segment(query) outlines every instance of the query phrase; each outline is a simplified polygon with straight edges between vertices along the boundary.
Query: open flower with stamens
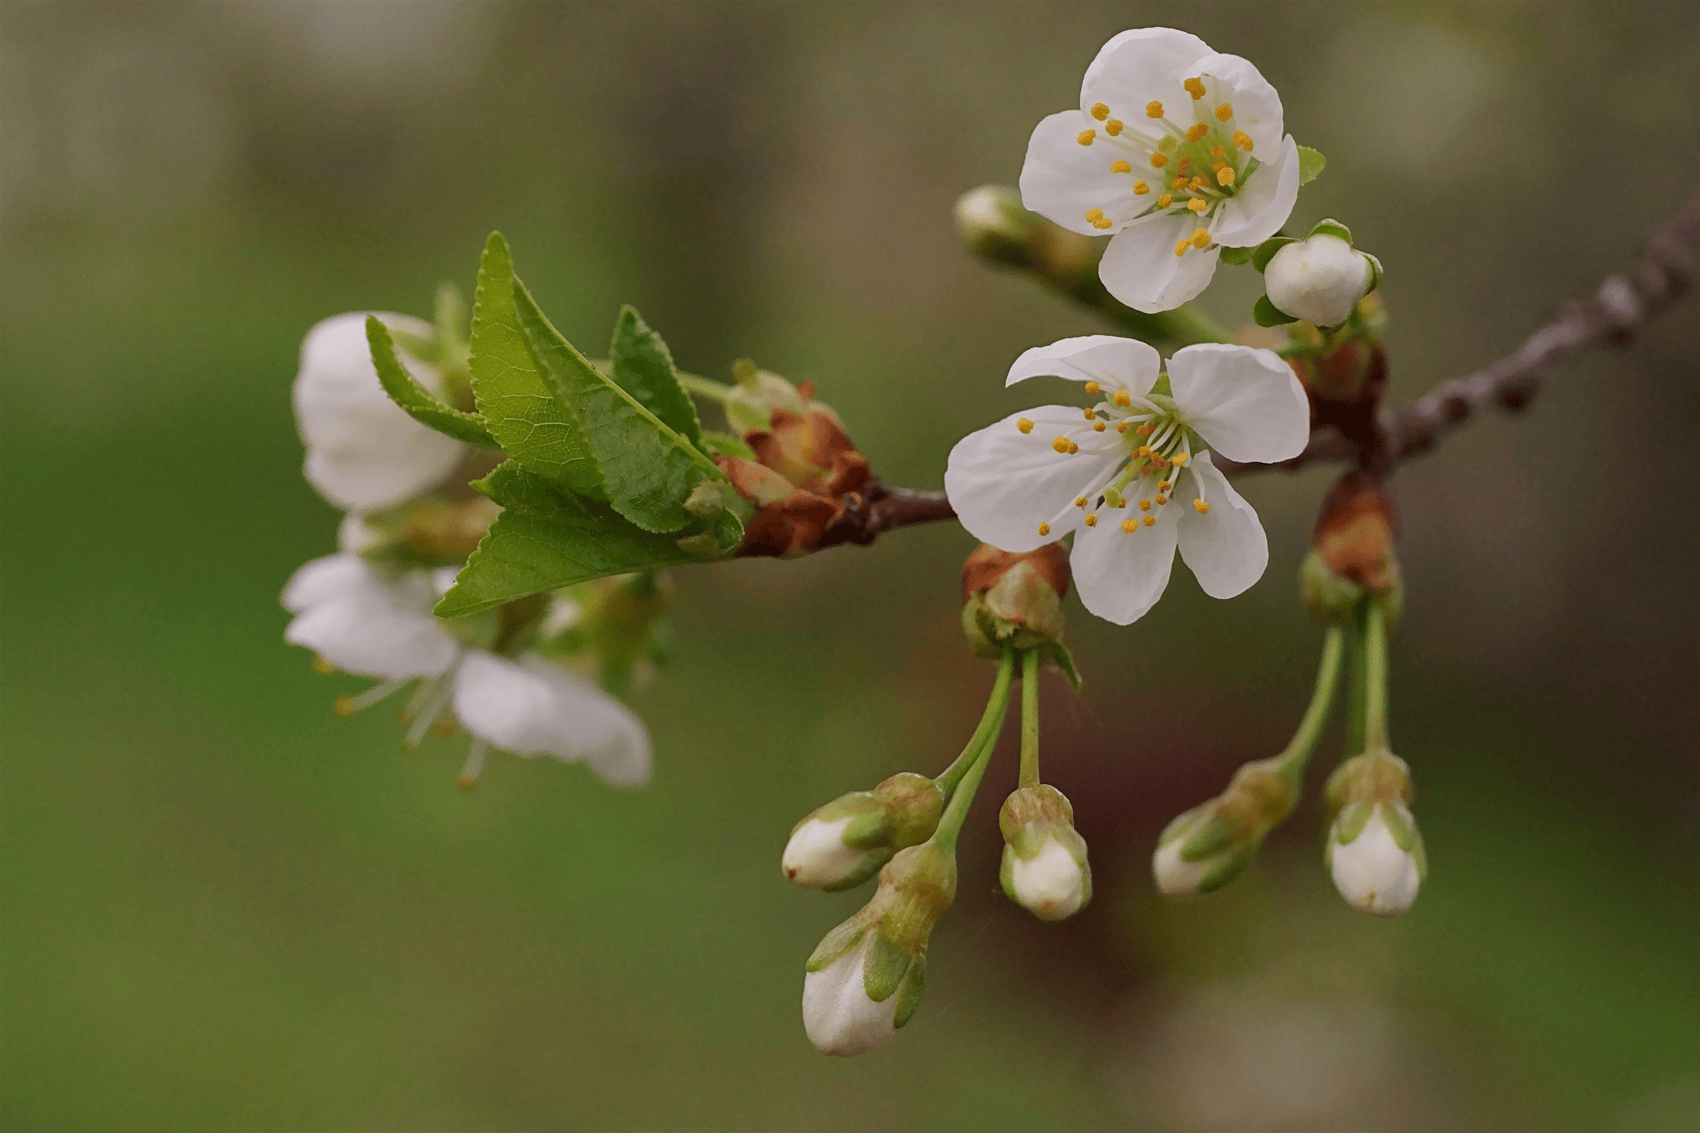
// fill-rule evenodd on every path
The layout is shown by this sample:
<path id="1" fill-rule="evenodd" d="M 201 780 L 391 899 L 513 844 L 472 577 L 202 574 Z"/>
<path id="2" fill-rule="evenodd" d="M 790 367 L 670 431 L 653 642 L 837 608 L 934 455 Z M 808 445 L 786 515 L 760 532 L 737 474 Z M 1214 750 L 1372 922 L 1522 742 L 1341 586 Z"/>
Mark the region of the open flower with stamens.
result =
<path id="1" fill-rule="evenodd" d="M 1030 140 L 1020 182 L 1024 205 L 1065 228 L 1087 235 L 1113 235 L 1100 264 L 1100 278 L 1113 296 L 1139 312 L 1167 311 L 1197 296 L 1210 282 L 1222 247 L 1252 247 L 1274 235 L 1286 221 L 1296 201 L 1300 172 L 1296 143 L 1283 132 L 1283 109 L 1277 92 L 1247 59 L 1215 52 L 1198 37 L 1166 27 L 1126 30 L 1106 43 L 1085 73 L 1080 107 L 1042 119 Z"/>
<path id="2" fill-rule="evenodd" d="M 405 714 L 410 721 L 407 746 L 416 746 L 434 725 L 451 733 L 457 720 L 472 736 L 471 750 L 459 780 L 463 788 L 476 785 L 490 749 L 503 750 L 522 756 L 549 755 L 566 762 L 583 761 L 612 786 L 637 786 L 648 780 L 651 746 L 643 723 L 624 705 L 583 677 L 533 654 L 509 656 L 488 648 L 503 634 L 499 619 L 439 620 L 430 609 L 453 580 L 454 570 L 386 572 L 354 554 L 342 553 L 311 561 L 294 574 L 282 594 L 282 604 L 295 615 L 284 633 L 286 641 L 313 649 L 323 665 L 381 681 L 361 695 L 338 700 L 338 711 L 345 715 L 374 704 L 411 683 L 418 682 Z"/>
<path id="3" fill-rule="evenodd" d="M 1223 599 L 1240 593 L 1262 576 L 1268 557 L 1266 537 L 1253 509 L 1214 466 L 1208 449 L 1239 462 L 1275 462 L 1298 455 L 1309 439 L 1309 408 L 1304 390 L 1287 364 L 1271 351 L 1215 343 L 1187 347 L 1172 355 L 1165 375 L 1157 350 L 1137 340 L 1098 335 L 1066 339 L 1022 353 L 1009 373 L 1006 386 L 1043 374 L 1078 381 L 1097 403 L 1088 409 L 1051 404 L 1015 414 L 960 441 L 950 453 L 945 480 L 947 495 L 964 527 L 977 538 L 1009 552 L 1026 552 L 1075 532 L 1071 569 L 1086 609 L 1116 624 L 1128 624 L 1150 610 L 1166 588 L 1177 548 L 1207 594 Z"/>

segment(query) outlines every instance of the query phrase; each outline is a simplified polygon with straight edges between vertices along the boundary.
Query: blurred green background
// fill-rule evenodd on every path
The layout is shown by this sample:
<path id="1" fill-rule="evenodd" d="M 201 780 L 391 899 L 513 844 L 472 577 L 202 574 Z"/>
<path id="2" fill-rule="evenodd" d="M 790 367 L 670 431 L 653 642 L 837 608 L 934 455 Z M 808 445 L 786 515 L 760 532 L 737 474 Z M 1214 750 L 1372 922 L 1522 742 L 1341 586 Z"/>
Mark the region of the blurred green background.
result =
<path id="1" fill-rule="evenodd" d="M 1700 387 L 1693 299 L 1627 346 L 1567 367 L 1522 419 L 1485 418 L 1397 477 L 1411 609 L 1394 657 L 1394 740 L 1416 773 L 1433 874 L 1411 914 L 1382 924 L 1346 908 L 1323 870 L 1315 800 L 1276 834 L 1249 875 L 1208 901 L 1169 907 L 1152 896 L 1147 859 L 1160 825 L 1284 742 L 1304 705 L 1318 641 L 1291 583 L 1327 470 L 1247 483 L 1272 537 L 1268 577 L 1240 600 L 1210 603 L 1182 570 L 1159 611 L 1128 630 L 1073 616 L 1086 695 L 1046 685 L 1045 773 L 1076 801 L 1098 874 L 1096 903 L 1064 927 L 1041 927 L 997 893 L 995 807 L 1015 774 L 1006 742 L 964 842 L 962 894 L 934 939 L 927 1001 L 897 1042 L 853 1062 L 816 1056 L 797 1018 L 803 959 L 862 896 L 795 891 L 776 867 L 789 824 L 818 803 L 903 768 L 941 768 L 973 726 L 991 675 L 960 646 L 955 575 L 969 537 L 943 524 L 793 563 L 740 562 L 681 575 L 678 663 L 639 704 L 658 742 L 654 785 L 624 794 L 550 761 L 497 760 L 474 794 L 454 790 L 463 739 L 404 754 L 386 711 L 338 719 L 331 700 L 359 687 L 282 644 L 277 592 L 294 567 L 333 548 L 336 517 L 302 482 L 288 394 L 300 335 L 322 316 L 365 307 L 425 313 L 440 279 L 469 288 L 483 236 L 501 227 L 544 308 L 587 350 L 604 342 L 619 302 L 637 304 L 689 369 L 720 376 L 738 355 L 819 386 L 888 483 L 936 487 L 953 440 L 1026 402 L 998 381 L 1020 349 L 1099 328 L 1091 317 L 958 251 L 949 206 L 975 183 L 1015 180 L 1032 124 L 1074 101 L 1084 65 L 1122 27 L 1174 23 L 1253 60 L 1283 93 L 1290 131 L 1331 158 L 1294 220 L 1339 215 L 1386 265 L 1396 400 L 1504 352 L 1561 299 L 1588 293 L 1700 180 L 1700 23 L 1686 5 L 623 5 L 7 3 L 0 11 L 4 457 L 0 1119 L 7 1130 L 699 1130 L 1690 1131 L 1700 1108 L 1700 697 L 1696 679 Z M 1245 322 L 1256 282 L 1224 271 L 1206 307 Z"/>

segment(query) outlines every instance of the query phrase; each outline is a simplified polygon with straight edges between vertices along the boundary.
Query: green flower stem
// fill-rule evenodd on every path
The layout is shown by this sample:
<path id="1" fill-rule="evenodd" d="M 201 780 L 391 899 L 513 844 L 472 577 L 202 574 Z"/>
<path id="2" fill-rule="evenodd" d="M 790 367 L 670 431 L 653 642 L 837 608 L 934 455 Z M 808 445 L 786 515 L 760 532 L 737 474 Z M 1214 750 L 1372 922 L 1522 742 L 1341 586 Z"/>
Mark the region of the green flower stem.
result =
<path id="1" fill-rule="evenodd" d="M 1388 694 L 1387 650 L 1385 615 L 1379 602 L 1371 601 L 1366 603 L 1364 626 L 1364 688 L 1365 750 L 1389 751 L 1387 724 Z"/>
<path id="2" fill-rule="evenodd" d="M 1345 753 L 1349 757 L 1366 751 L 1365 631 L 1362 622 L 1363 604 L 1359 604 L 1347 629 L 1348 659 L 1347 692 L 1347 727 L 1345 739 Z"/>
<path id="3" fill-rule="evenodd" d="M 675 371 L 675 375 L 681 386 L 689 393 L 724 404 L 727 400 L 732 387 L 724 383 L 681 371 Z"/>
<path id="4" fill-rule="evenodd" d="M 1327 629 L 1312 698 L 1298 729 L 1287 747 L 1277 758 L 1280 769 L 1296 786 L 1325 724 L 1332 704 L 1339 673 L 1345 635 L 1344 628 L 1335 624 Z"/>
<path id="5" fill-rule="evenodd" d="M 1040 783 L 1039 761 L 1038 650 L 1025 650 L 1022 656 L 1022 707 L 1019 785 L 1023 787 L 1036 786 Z"/>
<path id="6" fill-rule="evenodd" d="M 998 676 L 981 723 L 961 755 L 935 782 L 943 789 L 952 793 L 930 842 L 945 850 L 953 851 L 961 828 L 971 805 L 1007 711 L 1016 657 L 1015 650 L 1006 649 L 1000 662 Z"/>

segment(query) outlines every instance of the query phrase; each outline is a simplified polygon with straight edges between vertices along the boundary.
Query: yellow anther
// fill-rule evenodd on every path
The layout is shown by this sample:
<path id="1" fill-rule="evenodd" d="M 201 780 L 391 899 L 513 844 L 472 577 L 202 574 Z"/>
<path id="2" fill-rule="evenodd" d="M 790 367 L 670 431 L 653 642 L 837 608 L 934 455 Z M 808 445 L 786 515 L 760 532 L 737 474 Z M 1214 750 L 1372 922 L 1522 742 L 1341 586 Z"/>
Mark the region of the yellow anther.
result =
<path id="1" fill-rule="evenodd" d="M 1183 156 L 1179 159 L 1178 170 L 1184 174 L 1191 168 L 1191 159 Z"/>
<path id="2" fill-rule="evenodd" d="M 1200 176 L 1194 176 L 1189 183 L 1188 187 L 1193 190 L 1198 190 L 1208 188 L 1209 182 L 1204 178 Z"/>
<path id="3" fill-rule="evenodd" d="M 1091 421 L 1095 419 L 1095 411 L 1089 408 L 1083 410 L 1084 420 Z"/>
<path id="4" fill-rule="evenodd" d="M 1124 420 L 1120 422 L 1116 426 L 1118 433 L 1126 433 L 1130 423 Z"/>
<path id="5" fill-rule="evenodd" d="M 1207 513 L 1210 509 L 1210 504 L 1206 501 L 1202 499 L 1194 499 L 1193 506 L 1196 511 L 1201 514 Z"/>
<path id="6" fill-rule="evenodd" d="M 1177 176 L 1170 184 L 1171 188 L 1177 190 L 1183 190 L 1188 186 L 1187 178 L 1183 176 Z"/>
<path id="7" fill-rule="evenodd" d="M 1201 249 L 1206 248 L 1210 242 L 1210 238 L 1208 233 L 1205 229 L 1201 228 L 1195 231 L 1190 239 L 1190 243 L 1195 247 Z"/>
<path id="8" fill-rule="evenodd" d="M 1110 169 L 1112 173 L 1123 174 L 1130 173 L 1132 168 L 1129 162 L 1122 159 L 1118 159 L 1111 163 Z"/>
<path id="9" fill-rule="evenodd" d="M 1150 511 L 1152 504 L 1150 499 L 1141 499 L 1139 502 L 1139 506 L 1142 511 Z"/>
<path id="10" fill-rule="evenodd" d="M 1048 536 L 1051 529 L 1048 523 L 1041 522 L 1037 527 L 1038 534 L 1042 536 Z"/>
<path id="11" fill-rule="evenodd" d="M 1208 207 L 1208 203 L 1204 200 L 1200 198 L 1193 198 L 1187 202 L 1187 208 L 1196 213 L 1202 213 L 1206 211 Z"/>
<path id="12" fill-rule="evenodd" d="M 1225 146 L 1217 145 L 1209 148 L 1208 153 L 1210 157 L 1219 159 L 1225 157 Z"/>
<path id="13" fill-rule="evenodd" d="M 1164 505 L 1168 502 L 1167 497 L 1160 493 L 1155 498 L 1155 503 L 1160 506 Z"/>
<path id="14" fill-rule="evenodd" d="M 1210 166 L 1213 172 L 1218 172 L 1226 166 L 1226 161 L 1219 159 L 1213 159 Z"/>
<path id="15" fill-rule="evenodd" d="M 1160 101 L 1153 100 L 1146 105 L 1146 113 L 1149 118 L 1156 119 L 1162 118 L 1164 114 L 1164 108 Z"/>
<path id="16" fill-rule="evenodd" d="M 1233 184 L 1236 179 L 1236 174 L 1233 168 L 1228 166 L 1224 166 L 1217 171 L 1217 180 L 1220 186 L 1228 186 Z"/>
<path id="17" fill-rule="evenodd" d="M 1122 530 L 1126 533 L 1131 533 L 1137 530 L 1139 526 L 1139 520 L 1136 518 L 1130 518 L 1123 521 L 1121 525 Z"/>
<path id="18" fill-rule="evenodd" d="M 1079 447 L 1077 443 L 1070 441 L 1069 446 L 1069 453 L 1072 454 L 1078 453 Z"/>
<path id="19" fill-rule="evenodd" d="M 1074 506 L 1083 509 L 1087 506 L 1088 501 L 1086 497 L 1077 497 L 1074 502 Z"/>
<path id="20" fill-rule="evenodd" d="M 333 664 L 328 660 L 321 656 L 316 656 L 312 663 L 314 671 L 321 675 L 326 676 L 334 674 L 336 670 Z"/>
<path id="21" fill-rule="evenodd" d="M 1151 154 L 1150 163 L 1153 168 L 1163 168 L 1168 162 L 1168 157 L 1164 153 L 1159 152 Z"/>
<path id="22" fill-rule="evenodd" d="M 1175 251 L 1176 257 L 1184 256 L 1185 252 L 1189 249 L 1190 245 L 1188 240 L 1183 239 L 1176 244 Z"/>
<path id="23" fill-rule="evenodd" d="M 1090 527 L 1095 527 L 1097 523 L 1097 516 L 1089 514 L 1085 517 L 1084 522 L 1085 526 Z"/>
<path id="24" fill-rule="evenodd" d="M 1156 203 L 1158 207 L 1165 209 L 1171 206 L 1173 202 L 1173 198 L 1172 194 L 1167 193 L 1160 195 Z"/>
<path id="25" fill-rule="evenodd" d="M 1200 78 L 1194 77 L 1184 81 L 1183 85 L 1195 101 L 1204 98 L 1206 93 L 1203 83 Z"/>
<path id="26" fill-rule="evenodd" d="M 1090 396 L 1097 396 L 1101 391 L 1102 387 L 1097 381 L 1088 381 L 1083 387 L 1085 393 Z"/>
<path id="27" fill-rule="evenodd" d="M 1017 429 L 1023 434 L 1030 434 L 1034 427 L 1034 422 L 1024 417 L 1017 420 Z"/>
<path id="28" fill-rule="evenodd" d="M 1128 506 L 1128 501 L 1126 497 L 1118 497 L 1114 504 L 1114 507 L 1124 509 Z"/>
<path id="29" fill-rule="evenodd" d="M 1094 227 L 1103 230 L 1113 227 L 1113 222 L 1107 218 L 1101 218 L 1092 222 Z"/>
<path id="30" fill-rule="evenodd" d="M 1167 480 L 1164 480 L 1159 483 L 1159 489 L 1162 491 L 1168 491 L 1172 486 L 1171 482 Z"/>
<path id="31" fill-rule="evenodd" d="M 1231 138 L 1235 146 L 1249 153 L 1253 150 L 1253 142 L 1249 135 L 1242 131 L 1236 131 Z"/>
<path id="32" fill-rule="evenodd" d="M 1124 408 L 1131 405 L 1131 397 L 1129 393 L 1124 390 L 1118 390 L 1113 394 L 1111 399 L 1116 405 Z"/>
<path id="33" fill-rule="evenodd" d="M 1196 142 L 1202 139 L 1209 131 L 1209 127 L 1203 123 L 1196 123 L 1186 131 L 1186 137 L 1188 142 Z"/>
<path id="34" fill-rule="evenodd" d="M 1085 219 L 1089 221 L 1094 221 L 1100 218 L 1104 215 L 1101 209 L 1093 208 L 1085 213 Z"/>
<path id="35" fill-rule="evenodd" d="M 1182 467 L 1188 462 L 1189 458 L 1188 454 L 1184 452 L 1180 452 L 1171 458 L 1171 463 L 1177 467 Z"/>
<path id="36" fill-rule="evenodd" d="M 334 703 L 334 710 L 340 716 L 346 717 L 351 715 L 357 710 L 352 697 L 344 695 L 338 697 Z"/>
<path id="37" fill-rule="evenodd" d="M 1152 427 L 1148 424 L 1143 424 L 1138 427 L 1137 432 L 1139 436 L 1149 436 L 1152 431 Z M 1148 448 L 1144 452 L 1149 453 Z"/>
<path id="38" fill-rule="evenodd" d="M 1083 146 L 1089 146 L 1093 143 L 1095 136 L 1095 131 L 1090 128 L 1081 132 L 1077 137 L 1077 142 Z"/>
<path id="39" fill-rule="evenodd" d="M 1220 122 L 1225 122 L 1232 118 L 1234 113 L 1231 104 L 1224 102 L 1217 107 L 1215 111 L 1215 116 Z"/>
<path id="40" fill-rule="evenodd" d="M 1107 427 L 1107 423 L 1101 420 L 1095 422 L 1093 426 L 1095 432 L 1104 432 Z"/>
<path id="41" fill-rule="evenodd" d="M 1092 117 L 1100 121 L 1105 120 L 1109 114 L 1109 108 L 1106 104 L 1098 103 L 1092 107 L 1091 112 Z"/>
<path id="42" fill-rule="evenodd" d="M 1132 188 L 1135 195 L 1145 195 L 1149 193 L 1149 186 L 1144 180 L 1137 180 Z"/>
<path id="43" fill-rule="evenodd" d="M 1122 132 L 1123 128 L 1123 124 L 1120 120 L 1112 119 L 1105 123 L 1105 132 L 1111 136 L 1115 136 Z"/>
<path id="44" fill-rule="evenodd" d="M 1070 441 L 1066 436 L 1058 435 L 1053 439 L 1052 446 L 1055 451 L 1062 454 L 1068 453 L 1070 448 Z"/>
<path id="45" fill-rule="evenodd" d="M 1143 518 L 1143 525 L 1149 527 L 1154 526 L 1156 520 L 1154 516 L 1148 515 Z"/>
<path id="46" fill-rule="evenodd" d="M 1148 446 L 1141 445 L 1136 451 L 1136 455 L 1144 457 L 1149 457 L 1153 455 L 1153 450 Z M 1146 435 L 1148 426 L 1141 426 L 1140 431 L 1140 435 Z"/>

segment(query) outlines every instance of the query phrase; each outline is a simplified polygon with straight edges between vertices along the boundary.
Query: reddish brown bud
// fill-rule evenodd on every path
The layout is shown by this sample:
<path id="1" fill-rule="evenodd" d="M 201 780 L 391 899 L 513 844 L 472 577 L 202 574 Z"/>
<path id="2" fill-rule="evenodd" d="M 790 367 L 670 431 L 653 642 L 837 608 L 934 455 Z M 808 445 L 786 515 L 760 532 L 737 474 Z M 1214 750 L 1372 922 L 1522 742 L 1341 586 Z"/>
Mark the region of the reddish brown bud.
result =
<path id="1" fill-rule="evenodd" d="M 982 543 L 965 561 L 962 574 L 964 602 L 973 594 L 984 594 L 993 589 L 1016 565 L 1027 563 L 1034 573 L 1054 590 L 1059 599 L 1066 595 L 1070 581 L 1069 555 L 1066 546 L 1059 542 L 1045 545 L 1032 552 L 1020 553 L 1006 552 Z"/>
<path id="2" fill-rule="evenodd" d="M 1394 520 L 1389 501 L 1373 480 L 1362 472 L 1351 472 L 1333 486 L 1325 499 L 1312 536 L 1312 544 L 1322 561 L 1333 574 L 1346 578 L 1371 591 L 1386 594 L 1398 584 L 1397 564 L 1393 554 Z"/>
<path id="3" fill-rule="evenodd" d="M 869 463 L 856 449 L 835 418 L 817 409 L 800 416 L 780 409 L 771 414 L 771 428 L 766 431 L 749 431 L 744 438 L 763 465 L 779 473 L 798 488 L 829 496 L 839 496 L 862 489 L 870 475 Z"/>

